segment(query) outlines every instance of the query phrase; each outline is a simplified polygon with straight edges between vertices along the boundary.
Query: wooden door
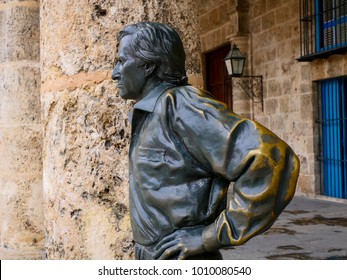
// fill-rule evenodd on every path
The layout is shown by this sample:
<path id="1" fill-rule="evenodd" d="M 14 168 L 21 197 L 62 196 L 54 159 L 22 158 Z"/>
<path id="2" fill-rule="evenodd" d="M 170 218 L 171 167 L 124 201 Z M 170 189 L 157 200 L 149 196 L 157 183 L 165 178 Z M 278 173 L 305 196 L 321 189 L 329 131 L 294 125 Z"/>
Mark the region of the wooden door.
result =
<path id="1" fill-rule="evenodd" d="M 206 72 L 206 88 L 216 99 L 225 103 L 232 109 L 232 94 L 231 79 L 228 75 L 225 64 L 224 59 L 228 53 L 230 49 L 230 45 L 228 45 L 211 52 L 207 53 L 205 57 L 206 65 L 205 74 Z"/>

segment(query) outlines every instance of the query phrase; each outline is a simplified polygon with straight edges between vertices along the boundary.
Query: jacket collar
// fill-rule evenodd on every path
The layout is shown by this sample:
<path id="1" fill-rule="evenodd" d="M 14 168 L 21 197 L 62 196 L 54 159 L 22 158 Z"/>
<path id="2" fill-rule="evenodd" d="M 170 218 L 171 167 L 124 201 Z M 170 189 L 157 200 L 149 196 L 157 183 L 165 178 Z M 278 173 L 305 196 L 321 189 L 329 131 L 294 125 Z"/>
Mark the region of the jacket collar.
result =
<path id="1" fill-rule="evenodd" d="M 162 83 L 153 89 L 143 98 L 136 103 L 135 104 L 133 108 L 135 109 L 144 111 L 152 113 L 159 98 L 165 91 L 171 87 L 173 87 L 173 85 Z"/>

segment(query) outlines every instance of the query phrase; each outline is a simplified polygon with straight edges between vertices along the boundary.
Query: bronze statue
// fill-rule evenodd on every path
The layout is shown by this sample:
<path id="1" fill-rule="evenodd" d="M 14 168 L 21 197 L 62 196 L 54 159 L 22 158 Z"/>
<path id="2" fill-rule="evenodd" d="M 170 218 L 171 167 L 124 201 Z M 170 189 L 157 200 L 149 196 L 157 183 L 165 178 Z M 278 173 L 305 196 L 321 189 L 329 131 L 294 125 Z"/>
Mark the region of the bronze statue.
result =
<path id="1" fill-rule="evenodd" d="M 125 26 L 118 36 L 119 48 L 117 61 L 111 77 L 116 81 L 122 98 L 135 100 L 132 116 L 132 137 L 129 152 L 130 200 L 131 221 L 135 243 L 135 258 L 140 259 L 221 259 L 219 248 L 243 244 L 251 238 L 262 233 L 270 227 L 294 195 L 299 169 L 299 162 L 297 157 L 289 146 L 270 131 L 257 123 L 234 114 L 226 105 L 216 100 L 207 92 L 188 85 L 185 68 L 185 54 L 182 42 L 178 34 L 171 28 L 166 25 L 150 22 L 141 23 Z M 230 201 L 227 201 L 227 191 L 232 181 Z"/>

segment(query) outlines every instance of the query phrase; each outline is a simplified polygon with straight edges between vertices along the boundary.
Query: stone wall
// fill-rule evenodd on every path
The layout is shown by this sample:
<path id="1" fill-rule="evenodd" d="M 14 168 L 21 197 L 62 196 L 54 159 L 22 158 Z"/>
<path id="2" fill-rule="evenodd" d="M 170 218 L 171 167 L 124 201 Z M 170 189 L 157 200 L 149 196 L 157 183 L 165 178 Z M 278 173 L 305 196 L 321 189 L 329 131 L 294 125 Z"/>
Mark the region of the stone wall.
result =
<path id="1" fill-rule="evenodd" d="M 202 50 L 208 52 L 224 44 L 229 40 L 238 44 L 240 48 L 247 56 L 247 66 L 246 73 L 252 75 L 263 75 L 264 81 L 264 112 L 260 104 L 247 104 L 244 95 L 237 91 L 233 91 L 234 107 L 235 112 L 253 118 L 272 130 L 287 142 L 299 156 L 301 163 L 301 169 L 297 192 L 310 195 L 314 195 L 320 192 L 319 171 L 319 164 L 317 160 L 319 131 L 316 123 L 317 115 L 317 94 L 313 81 L 321 79 L 343 75 L 346 71 L 346 55 L 336 55 L 326 59 L 317 59 L 310 63 L 297 61 L 300 55 L 299 2 L 295 0 L 287 1 L 264 0 L 242 1 L 237 0 L 229 1 L 211 1 L 205 0 L 200 9 L 200 18 Z"/>
<path id="2" fill-rule="evenodd" d="M 153 0 L 149 1 L 132 0 L 128 1 L 110 0 L 96 1 L 92 0 L 62 1 L 41 0 L 41 62 L 44 139 L 44 188 L 46 219 L 47 253 L 49 259 L 125 259 L 132 258 L 132 245 L 128 209 L 127 152 L 130 134 L 127 116 L 132 104 L 124 101 L 118 96 L 114 84 L 110 78 L 116 51 L 116 33 L 126 24 L 147 20 L 167 23 L 176 28 L 182 37 L 187 51 L 187 67 L 191 83 L 201 83 L 197 12 L 194 1 Z"/>
<path id="3" fill-rule="evenodd" d="M 299 156 L 301 164 L 301 169 L 298 187 L 298 192 L 314 195 L 319 191 L 319 172 L 316 157 L 318 151 L 317 146 L 317 127 L 315 123 L 317 106 L 315 99 L 316 95 L 313 91 L 309 64 L 297 61 L 300 55 L 299 3 L 297 0 L 288 1 L 258 0 L 251 3 L 250 12 L 251 50 L 254 62 L 254 71 L 263 74 L 265 78 L 264 89 L 265 111 L 261 112 L 258 107 L 255 113 L 256 119 L 275 132 L 289 144 Z"/>
<path id="4" fill-rule="evenodd" d="M 229 43 L 228 37 L 230 36 L 230 30 L 232 29 L 232 25 L 229 18 L 228 11 L 231 9 L 232 1 L 224 0 L 217 0 L 213 1 L 209 0 L 203 0 L 199 2 L 199 22 L 201 46 L 201 51 L 204 53 L 212 50 L 216 48 Z"/>
<path id="5" fill-rule="evenodd" d="M 0 148 L 0 247 L 15 256 L 20 253 L 20 258 L 43 258 L 44 237 L 42 183 L 42 132 L 40 108 L 40 76 L 39 53 L 39 1 L 19 1 L 1 0 L 0 5 Z"/>

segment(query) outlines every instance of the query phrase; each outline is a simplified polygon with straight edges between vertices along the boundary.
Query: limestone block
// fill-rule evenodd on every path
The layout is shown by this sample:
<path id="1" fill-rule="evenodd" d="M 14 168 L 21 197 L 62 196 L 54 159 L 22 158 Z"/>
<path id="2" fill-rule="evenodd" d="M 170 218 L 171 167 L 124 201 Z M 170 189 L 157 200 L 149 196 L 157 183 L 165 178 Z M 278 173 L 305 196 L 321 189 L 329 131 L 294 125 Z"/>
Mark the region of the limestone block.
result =
<path id="1" fill-rule="evenodd" d="M 258 18 L 251 21 L 250 28 L 250 32 L 255 33 L 253 34 L 259 33 L 262 29 L 261 23 L 262 19 L 263 18 L 259 17 Z"/>
<path id="2" fill-rule="evenodd" d="M 262 26 L 263 30 L 269 29 L 274 27 L 276 21 L 275 12 L 270 12 L 262 16 Z"/>
<path id="3" fill-rule="evenodd" d="M 300 75 L 302 80 L 311 81 L 311 74 L 310 67 L 310 63 L 306 63 L 302 62 L 300 64 Z"/>
<path id="4" fill-rule="evenodd" d="M 268 98 L 272 98 L 276 97 L 281 96 L 283 91 L 286 91 L 291 90 L 289 86 L 289 88 L 283 87 L 281 85 L 281 81 L 280 81 L 277 79 L 267 79 L 266 83 L 265 81 L 266 87 L 265 86 L 266 93 L 266 97 Z"/>
<path id="5" fill-rule="evenodd" d="M 257 17 L 262 15 L 266 13 L 266 0 L 260 0 L 258 1 L 254 1 L 254 3 L 252 3 L 250 10 L 250 18 L 257 18 Z"/>
<path id="6" fill-rule="evenodd" d="M 325 67 L 324 63 L 322 59 L 315 59 L 317 60 L 313 60 L 310 64 L 311 68 L 310 66 L 311 75 L 313 80 L 318 80 L 323 79 L 326 77 L 325 72 Z"/>
<path id="7" fill-rule="evenodd" d="M 329 62 L 327 65 L 327 73 L 329 77 L 335 77 L 340 76 L 346 74 L 343 72 L 344 66 L 343 56 L 341 55 L 332 55 L 334 56 L 329 57 Z"/>
<path id="8" fill-rule="evenodd" d="M 312 93 L 312 84 L 308 83 L 309 84 L 302 83 L 300 86 L 300 92 L 303 93 Z"/>
<path id="9" fill-rule="evenodd" d="M 313 135 L 313 126 L 312 122 L 310 122 L 300 121 L 302 120 L 295 122 L 295 124 L 293 128 L 293 134 L 297 136 L 295 137 L 300 137 L 305 136 L 309 137 L 309 136 Z"/>
<path id="10" fill-rule="evenodd" d="M 0 240 L 2 247 L 14 249 L 29 247 L 38 247 L 42 250 L 44 243 L 43 210 L 42 185 L 42 176 L 38 175 L 25 175 L 17 176 L 21 173 L 13 174 L 0 172 L 0 179 L 1 190 L 0 195 L 0 233 L 1 231 Z"/>
<path id="11" fill-rule="evenodd" d="M 269 127 L 274 133 L 279 134 L 280 138 L 283 133 L 283 132 L 287 133 L 285 125 L 287 116 L 286 114 L 282 114 L 278 115 L 271 115 L 270 122 L 270 127 Z"/>
<path id="12" fill-rule="evenodd" d="M 301 108 L 300 102 L 300 98 L 299 97 L 295 97 L 292 95 L 287 95 L 285 96 L 281 96 L 283 97 L 279 98 L 280 111 L 278 112 L 283 113 L 289 113 L 300 112 Z M 308 107 L 307 109 L 309 109 Z"/>
<path id="13" fill-rule="evenodd" d="M 40 125 L 35 126 L 0 126 L 0 152 L 1 156 L 0 167 L 0 173 L 13 175 L 18 174 L 24 175 L 39 174 L 42 172 L 42 129 Z"/>
<path id="14" fill-rule="evenodd" d="M 233 111 L 236 113 L 241 115 L 245 117 L 249 117 L 250 108 L 251 105 L 249 100 L 244 100 L 242 101 L 234 101 L 233 104 Z"/>
<path id="15" fill-rule="evenodd" d="M 0 81 L 0 124 L 7 125 L 31 124 L 35 123 L 37 124 L 41 122 L 40 91 L 40 72 L 38 64 L 29 64 L 13 63 L 6 66 L 0 67 L 0 76 L 2 77 Z"/>
<path id="16" fill-rule="evenodd" d="M 276 23 L 279 24 L 286 22 L 292 19 L 292 14 L 288 11 L 289 7 L 290 9 L 291 3 L 288 3 L 286 7 L 281 7 L 280 9 L 276 9 Z M 277 1 L 271 0 L 271 2 L 279 3 L 279 1 Z M 273 6 L 273 3 L 272 4 Z"/>
<path id="17" fill-rule="evenodd" d="M 280 108 L 279 107 L 279 103 L 278 99 L 267 99 L 265 103 L 265 111 L 267 114 L 272 115 L 278 113 Z"/>
<path id="18" fill-rule="evenodd" d="M 0 37 L 2 41 L 2 45 L 0 53 L 0 63 L 6 61 L 29 60 L 39 61 L 39 11 L 38 7 L 14 6 L 14 7 L 0 11 L 0 19 L 2 32 L 0 33 Z"/>
<path id="19" fill-rule="evenodd" d="M 271 10 L 276 8 L 282 4 L 283 3 L 280 3 L 284 1 L 272 0 L 266 0 L 266 6 L 268 10 Z"/>
<path id="20" fill-rule="evenodd" d="M 299 179 L 298 177 L 297 191 L 300 193 L 307 194 L 311 194 L 311 195 L 316 193 L 315 190 L 315 182 L 316 180 L 314 175 L 313 174 L 311 175 L 300 174 Z"/>
<path id="21" fill-rule="evenodd" d="M 267 77 L 280 77 L 281 75 L 281 71 L 282 71 L 280 63 L 277 61 L 271 61 L 273 62 L 267 63 L 264 66 L 264 76 Z"/>
<path id="22" fill-rule="evenodd" d="M 268 116 L 257 116 L 255 119 L 255 121 L 259 122 L 261 124 L 266 127 L 270 127 L 270 121 Z"/>
<path id="23" fill-rule="evenodd" d="M 301 96 L 300 97 L 300 101 L 301 119 L 304 120 L 312 120 L 314 117 L 316 112 L 314 109 L 313 98 L 312 94 L 306 94 Z"/>

